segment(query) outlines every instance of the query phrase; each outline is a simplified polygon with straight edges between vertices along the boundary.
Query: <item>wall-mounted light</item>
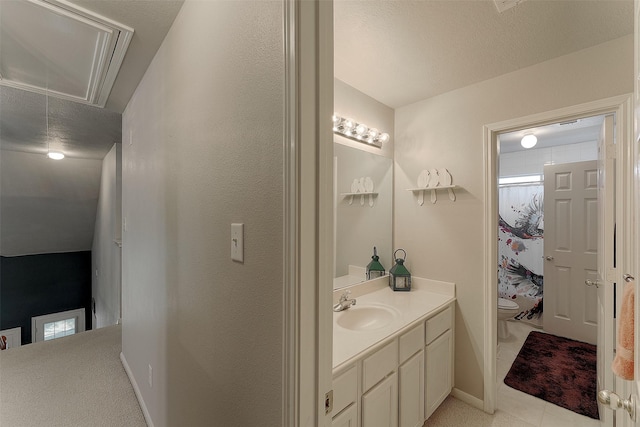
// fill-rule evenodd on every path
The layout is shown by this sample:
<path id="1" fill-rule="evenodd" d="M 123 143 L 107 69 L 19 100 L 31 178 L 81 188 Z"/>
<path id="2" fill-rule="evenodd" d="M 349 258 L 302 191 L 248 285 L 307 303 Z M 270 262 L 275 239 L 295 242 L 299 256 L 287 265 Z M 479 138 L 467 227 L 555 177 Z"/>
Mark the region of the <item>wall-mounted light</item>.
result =
<path id="1" fill-rule="evenodd" d="M 332 118 L 333 128 L 333 132 L 342 136 L 381 148 L 382 144 L 388 142 L 390 138 L 388 134 L 379 132 L 376 128 L 370 128 L 366 125 L 362 123 L 356 123 L 353 119 L 341 117 L 341 116 L 334 114 Z"/>
<path id="2" fill-rule="evenodd" d="M 521 146 L 528 149 L 534 147 L 537 143 L 537 138 L 535 135 L 531 134 L 526 134 L 521 140 Z"/>

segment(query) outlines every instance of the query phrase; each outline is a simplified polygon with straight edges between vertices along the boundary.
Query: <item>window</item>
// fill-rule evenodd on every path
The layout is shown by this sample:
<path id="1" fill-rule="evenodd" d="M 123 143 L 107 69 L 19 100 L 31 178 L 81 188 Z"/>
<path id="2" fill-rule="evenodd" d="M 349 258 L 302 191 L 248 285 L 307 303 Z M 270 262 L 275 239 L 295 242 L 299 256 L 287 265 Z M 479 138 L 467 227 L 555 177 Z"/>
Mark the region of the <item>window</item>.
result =
<path id="1" fill-rule="evenodd" d="M 46 341 L 52 339 L 75 334 L 76 322 L 76 318 L 67 319 L 58 321 L 50 322 L 44 324 L 44 340 Z"/>
<path id="2" fill-rule="evenodd" d="M 517 176 L 505 177 L 499 177 L 499 185 L 519 184 L 530 183 L 539 183 L 543 182 L 543 176 L 538 174 L 538 175 Z"/>
<path id="3" fill-rule="evenodd" d="M 32 317 L 32 342 L 45 341 L 71 335 L 85 330 L 85 309 L 77 309 L 68 311 L 39 316 Z"/>

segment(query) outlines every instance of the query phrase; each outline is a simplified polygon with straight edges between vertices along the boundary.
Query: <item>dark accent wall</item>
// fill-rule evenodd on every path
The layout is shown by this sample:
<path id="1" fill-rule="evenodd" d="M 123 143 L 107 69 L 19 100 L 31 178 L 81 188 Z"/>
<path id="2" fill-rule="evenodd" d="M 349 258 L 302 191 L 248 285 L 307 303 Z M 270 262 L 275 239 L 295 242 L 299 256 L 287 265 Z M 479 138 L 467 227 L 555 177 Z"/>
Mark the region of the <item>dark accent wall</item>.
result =
<path id="1" fill-rule="evenodd" d="M 85 308 L 86 330 L 91 329 L 91 251 L 32 255 L 12 257 L 0 257 L 0 330 L 22 326 L 22 345 L 31 343 L 31 317 L 80 308 Z"/>

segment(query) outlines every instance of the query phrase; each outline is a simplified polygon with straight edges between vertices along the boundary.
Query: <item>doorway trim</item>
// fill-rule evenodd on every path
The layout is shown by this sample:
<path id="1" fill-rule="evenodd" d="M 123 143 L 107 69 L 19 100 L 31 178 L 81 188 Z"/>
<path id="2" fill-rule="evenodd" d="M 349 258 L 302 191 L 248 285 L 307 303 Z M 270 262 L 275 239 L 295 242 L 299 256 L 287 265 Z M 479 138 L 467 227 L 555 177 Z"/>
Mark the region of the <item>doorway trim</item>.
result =
<path id="1" fill-rule="evenodd" d="M 288 427 L 330 427 L 332 414 L 325 410 L 325 394 L 330 391 L 332 383 L 332 328 L 333 314 L 330 309 L 332 302 L 333 258 L 333 221 L 332 176 L 333 152 L 331 130 L 328 120 L 333 112 L 333 1 L 285 0 L 283 9 L 285 70 L 284 127 L 283 155 L 284 159 L 283 237 L 283 296 L 282 425 Z"/>
<path id="2" fill-rule="evenodd" d="M 485 204 L 483 225 L 486 248 L 484 252 L 484 304 L 485 308 L 484 327 L 484 403 L 484 411 L 492 415 L 495 411 L 497 390 L 496 383 L 497 333 L 497 286 L 498 244 L 497 240 L 498 220 L 498 162 L 499 150 L 497 139 L 499 134 L 597 115 L 616 114 L 615 130 L 617 142 L 627 145 L 633 134 L 633 119 L 632 94 L 626 94 L 600 100 L 554 110 L 486 125 L 483 128 L 483 159 L 484 163 L 483 192 Z"/>

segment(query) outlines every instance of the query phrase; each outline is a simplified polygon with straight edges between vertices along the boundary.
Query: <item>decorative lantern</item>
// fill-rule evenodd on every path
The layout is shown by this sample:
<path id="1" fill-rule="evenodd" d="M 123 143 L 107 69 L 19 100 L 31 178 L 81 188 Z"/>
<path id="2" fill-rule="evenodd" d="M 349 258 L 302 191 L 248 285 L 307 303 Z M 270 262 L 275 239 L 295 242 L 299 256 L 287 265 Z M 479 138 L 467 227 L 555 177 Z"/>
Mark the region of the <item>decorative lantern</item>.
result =
<path id="1" fill-rule="evenodd" d="M 385 270 L 381 263 L 379 262 L 379 258 L 377 254 L 377 250 L 374 246 L 373 251 L 372 261 L 367 265 L 366 270 L 366 279 L 369 280 L 384 276 L 385 274 Z"/>
<path id="2" fill-rule="evenodd" d="M 399 249 L 395 251 L 393 256 L 395 260 L 396 264 L 389 270 L 389 286 L 395 291 L 410 291 L 411 287 L 411 274 L 408 269 L 404 266 L 404 262 L 406 258 L 406 253 L 403 249 Z M 396 253 L 401 250 L 404 254 L 404 258 L 396 258 Z"/>

